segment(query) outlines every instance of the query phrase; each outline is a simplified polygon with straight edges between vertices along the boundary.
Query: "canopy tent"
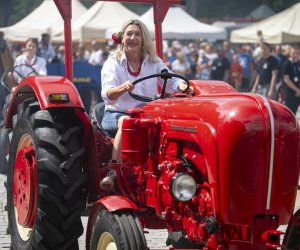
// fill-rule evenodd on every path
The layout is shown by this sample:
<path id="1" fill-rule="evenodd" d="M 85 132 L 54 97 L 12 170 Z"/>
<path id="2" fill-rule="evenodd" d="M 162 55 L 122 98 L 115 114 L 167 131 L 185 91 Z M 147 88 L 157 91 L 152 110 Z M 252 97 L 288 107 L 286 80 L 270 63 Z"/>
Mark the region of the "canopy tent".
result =
<path id="1" fill-rule="evenodd" d="M 11 26 L 5 27 L 0 29 L 5 32 L 5 37 L 7 40 L 21 42 L 25 41 L 29 37 L 35 37 L 40 38 L 42 33 L 49 33 L 52 37 L 52 30 L 56 27 L 63 27 L 63 20 L 53 0 L 44 0 L 41 4 L 28 15 L 23 19 Z M 80 2 L 79 0 L 72 0 L 72 18 L 77 19 L 84 14 L 87 10 Z"/>
<path id="2" fill-rule="evenodd" d="M 165 39 L 176 39 L 180 40 L 187 39 L 195 39 L 204 38 L 210 40 L 226 39 L 226 33 L 225 29 L 212 26 L 198 21 L 191 16 L 180 7 L 171 7 L 168 12 L 164 20 L 162 25 L 163 37 Z M 151 8 L 139 18 L 140 20 L 145 23 L 153 37 L 154 35 L 154 25 L 153 8 Z M 112 29 L 108 29 L 106 35 L 107 38 L 110 38 L 112 33 L 119 29 L 115 27 Z"/>
<path id="3" fill-rule="evenodd" d="M 238 23 L 231 21 L 216 21 L 210 25 L 220 28 L 224 28 L 226 31 L 228 39 L 230 38 L 230 34 L 232 30 L 240 29 L 250 25 L 253 23 L 244 22 Z"/>
<path id="4" fill-rule="evenodd" d="M 139 16 L 125 7 L 121 4 L 117 2 L 104 2 L 98 1 L 91 7 L 88 10 L 81 18 L 76 21 L 72 23 L 72 40 L 74 41 L 87 42 L 93 40 L 101 40 L 105 39 L 105 33 L 108 28 L 116 26 L 120 26 L 126 21 L 131 19 L 135 19 L 139 18 Z M 56 41 L 63 41 L 63 29 L 56 29 L 54 33 L 53 40 Z"/>
<path id="5" fill-rule="evenodd" d="M 300 8 L 300 2 L 291 7 L 279 13 L 261 21 L 253 24 L 245 28 L 235 30 L 231 32 L 230 42 L 235 43 L 255 43 L 257 40 L 257 31 L 260 30 L 262 31 L 264 38 L 268 43 L 274 44 L 295 43 L 300 42 L 300 31 L 299 27 L 300 23 L 300 14 L 299 16 Z"/>
<path id="6" fill-rule="evenodd" d="M 257 19 L 261 19 L 269 17 L 275 14 L 276 14 L 269 6 L 265 4 L 262 4 L 248 14 L 246 17 L 249 18 Z"/>

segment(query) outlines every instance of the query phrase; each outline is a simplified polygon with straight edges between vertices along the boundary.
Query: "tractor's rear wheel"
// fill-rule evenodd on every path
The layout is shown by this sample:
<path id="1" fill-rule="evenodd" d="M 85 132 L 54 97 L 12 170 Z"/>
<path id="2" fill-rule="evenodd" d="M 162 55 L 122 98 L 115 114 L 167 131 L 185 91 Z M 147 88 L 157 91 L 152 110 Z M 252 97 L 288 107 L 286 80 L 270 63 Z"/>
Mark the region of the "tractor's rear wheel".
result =
<path id="1" fill-rule="evenodd" d="M 287 229 L 284 237 L 283 244 L 286 248 L 287 249 L 300 250 L 300 210 L 298 210 L 291 218 Z"/>
<path id="2" fill-rule="evenodd" d="M 9 154 L 10 142 L 9 136 L 12 130 L 8 128 L 3 128 L 1 129 L 0 144 L 0 174 L 5 174 L 7 173 L 8 159 Z"/>
<path id="3" fill-rule="evenodd" d="M 9 163 L 7 174 L 7 188 L 8 215 L 11 238 L 12 249 L 17 250 L 32 249 L 36 250 L 47 249 L 78 249 L 78 239 L 83 231 L 81 220 L 81 213 L 85 207 L 85 201 L 82 188 L 84 179 L 81 157 L 84 152 L 81 141 L 82 128 L 72 109 L 65 109 L 39 110 L 36 102 L 24 102 L 18 110 L 18 116 L 11 144 Z"/>
<path id="4" fill-rule="evenodd" d="M 146 250 L 147 246 L 146 242 L 139 219 L 135 215 L 129 211 L 124 210 L 113 213 L 109 213 L 107 210 L 102 210 L 99 214 L 94 225 L 91 239 L 90 250 Z"/>

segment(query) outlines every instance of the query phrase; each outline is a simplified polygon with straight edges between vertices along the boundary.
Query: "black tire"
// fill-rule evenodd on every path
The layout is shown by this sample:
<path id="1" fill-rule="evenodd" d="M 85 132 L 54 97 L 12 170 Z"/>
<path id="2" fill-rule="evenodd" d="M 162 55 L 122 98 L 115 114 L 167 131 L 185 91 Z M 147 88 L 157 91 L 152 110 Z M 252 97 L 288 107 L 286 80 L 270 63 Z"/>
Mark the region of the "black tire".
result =
<path id="1" fill-rule="evenodd" d="M 9 152 L 10 144 L 9 134 L 12 132 L 12 129 L 4 128 L 1 129 L 0 148 L 0 174 L 2 174 L 6 175 L 7 171 L 8 161 Z"/>
<path id="2" fill-rule="evenodd" d="M 300 210 L 298 210 L 291 218 L 283 240 L 283 244 L 286 248 L 287 249 L 299 250 L 300 248 Z"/>
<path id="3" fill-rule="evenodd" d="M 82 160 L 80 159 L 84 152 L 82 145 L 82 128 L 72 109 L 60 108 L 49 110 L 40 110 L 37 102 L 30 100 L 19 105 L 17 121 L 12 139 L 7 177 L 8 181 L 7 186 L 8 217 L 12 248 L 16 250 L 23 250 L 27 249 L 34 250 L 50 250 L 78 249 L 78 239 L 83 232 L 83 227 L 81 221 L 81 213 L 85 208 L 85 200 L 83 189 L 84 176 L 82 170 Z M 26 187 L 30 187 L 34 191 L 26 192 L 23 186 L 16 181 L 18 177 L 23 178 L 20 164 L 15 164 L 16 158 L 20 155 L 24 157 L 29 163 L 33 179 L 24 177 L 27 184 L 32 180 Z M 14 204 L 14 195 L 19 199 L 23 199 L 23 204 L 29 199 L 30 213 L 25 210 L 25 214 L 32 214 L 30 222 L 22 223 L 16 218 L 22 218 L 22 207 Z M 29 153 L 23 155 L 22 150 L 29 149 Z"/>
<path id="4" fill-rule="evenodd" d="M 146 242 L 139 219 L 131 212 L 126 210 L 119 211 L 114 213 L 110 213 L 106 210 L 102 210 L 99 214 L 94 225 L 92 233 L 90 248 L 92 250 L 96 250 L 98 249 L 105 250 L 108 244 L 112 244 L 114 249 L 123 250 L 148 250 Z"/>

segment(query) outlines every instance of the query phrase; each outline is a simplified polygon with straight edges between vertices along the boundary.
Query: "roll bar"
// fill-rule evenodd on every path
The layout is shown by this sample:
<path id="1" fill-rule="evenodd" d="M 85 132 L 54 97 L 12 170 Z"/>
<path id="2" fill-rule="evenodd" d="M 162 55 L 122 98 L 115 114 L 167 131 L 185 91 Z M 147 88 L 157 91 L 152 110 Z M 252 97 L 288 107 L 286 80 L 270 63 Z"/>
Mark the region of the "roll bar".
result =
<path id="1" fill-rule="evenodd" d="M 162 23 L 171 5 L 175 5 L 184 4 L 185 0 L 101 0 L 104 1 L 120 2 L 137 3 L 148 3 L 153 5 L 154 13 L 155 34 L 156 48 L 157 54 L 162 58 L 163 53 L 162 38 Z M 72 8 L 72 0 L 54 0 L 55 3 L 64 21 L 64 37 L 66 74 L 66 78 L 73 82 L 73 69 L 72 46 L 72 35 L 71 30 Z M 99 1 L 95 0 L 93 1 Z"/>

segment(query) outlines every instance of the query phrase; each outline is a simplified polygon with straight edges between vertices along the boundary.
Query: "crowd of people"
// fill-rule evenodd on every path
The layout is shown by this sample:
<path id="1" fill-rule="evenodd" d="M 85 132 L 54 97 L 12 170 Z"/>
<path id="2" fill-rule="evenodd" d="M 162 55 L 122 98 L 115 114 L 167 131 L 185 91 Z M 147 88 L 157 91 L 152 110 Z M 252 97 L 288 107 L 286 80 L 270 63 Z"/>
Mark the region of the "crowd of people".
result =
<path id="1" fill-rule="evenodd" d="M 173 72 L 184 75 L 189 79 L 204 80 L 219 80 L 227 82 L 240 92 L 255 92 L 270 98 L 276 99 L 276 86 L 280 83 L 284 83 L 284 97 L 285 103 L 295 114 L 300 103 L 299 72 L 299 52 L 298 48 L 288 45 L 278 45 L 272 46 L 265 40 L 261 31 L 257 32 L 257 43 L 253 45 L 249 44 L 234 45 L 227 41 L 215 44 L 205 41 L 186 41 L 182 42 L 178 40 L 170 41 L 164 43 L 163 61 Z M 117 46 L 110 41 L 105 43 L 104 42 L 92 41 L 91 43 L 83 44 L 74 44 L 73 51 L 73 58 L 75 62 L 85 62 L 95 65 L 103 65 L 109 55 Z M 51 36 L 46 33 L 42 35 L 36 51 L 38 57 L 42 58 L 48 63 L 64 63 L 64 46 L 51 44 Z M 10 44 L 11 54 L 15 60 L 23 52 L 24 48 L 19 44 Z"/>
<path id="2" fill-rule="evenodd" d="M 184 44 L 179 41 L 173 41 L 170 47 L 164 51 L 164 62 L 176 73 L 182 74 L 190 79 L 203 80 L 217 80 L 224 81 L 232 85 L 238 92 L 250 92 L 257 93 L 272 99 L 278 99 L 277 85 L 283 84 L 283 101 L 295 114 L 300 104 L 300 91 L 299 78 L 300 74 L 299 55 L 299 50 L 296 46 L 288 45 L 279 45 L 271 46 L 263 37 L 261 32 L 258 32 L 258 42 L 254 45 L 245 44 L 243 45 L 231 45 L 227 40 L 220 44 L 213 45 L 207 42 L 191 42 Z"/>

